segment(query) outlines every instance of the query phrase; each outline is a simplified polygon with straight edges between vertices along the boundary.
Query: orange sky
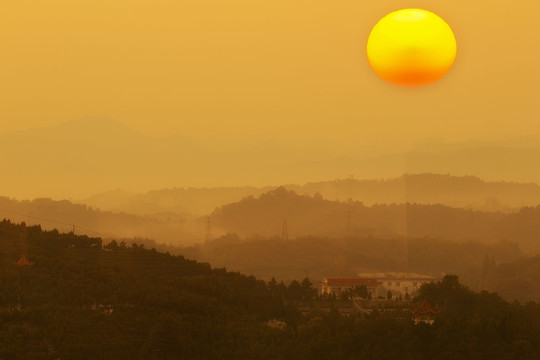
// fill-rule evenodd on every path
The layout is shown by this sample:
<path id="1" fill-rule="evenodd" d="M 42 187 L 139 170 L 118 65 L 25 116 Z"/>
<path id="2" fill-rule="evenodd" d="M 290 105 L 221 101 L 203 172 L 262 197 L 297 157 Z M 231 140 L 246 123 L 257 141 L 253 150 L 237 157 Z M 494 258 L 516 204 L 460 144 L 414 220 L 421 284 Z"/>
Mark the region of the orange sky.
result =
<path id="1" fill-rule="evenodd" d="M 499 139 L 516 135 L 539 136 L 540 30 L 538 23 L 540 1 L 455 1 L 251 0 L 54 0 L 48 1 L 18 0 L 0 2 L 0 132 L 54 125 L 88 115 L 109 116 L 145 134 L 159 136 L 176 133 L 191 136 L 206 134 L 225 138 L 257 134 L 292 139 L 326 139 L 352 146 L 359 144 L 383 144 L 396 149 L 423 139 L 465 140 Z M 364 49 L 370 30 L 381 17 L 394 10 L 415 7 L 430 10 L 442 17 L 454 30 L 458 46 L 457 62 L 447 75 L 436 84 L 418 89 L 399 88 L 388 84 L 377 77 L 368 64 Z"/>

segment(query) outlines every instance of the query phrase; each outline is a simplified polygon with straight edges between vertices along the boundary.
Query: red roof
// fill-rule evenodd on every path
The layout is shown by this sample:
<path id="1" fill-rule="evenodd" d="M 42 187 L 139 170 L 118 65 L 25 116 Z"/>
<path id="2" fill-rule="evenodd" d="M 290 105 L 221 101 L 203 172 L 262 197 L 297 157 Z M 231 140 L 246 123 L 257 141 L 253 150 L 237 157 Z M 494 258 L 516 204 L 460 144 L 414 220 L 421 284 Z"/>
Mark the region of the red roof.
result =
<path id="1" fill-rule="evenodd" d="M 424 300 L 421 305 L 416 308 L 412 309 L 410 309 L 411 312 L 417 314 L 439 313 L 442 310 L 439 308 L 435 308 L 431 306 L 430 305 L 427 301 L 428 300 Z"/>
<path id="2" fill-rule="evenodd" d="M 377 280 L 372 278 L 328 278 L 323 280 L 323 283 L 327 283 L 327 285 L 332 286 L 332 285 L 336 286 L 376 286 L 382 283 Z"/>
<path id="3" fill-rule="evenodd" d="M 29 266 L 34 265 L 34 262 L 30 262 L 24 254 L 23 254 L 16 263 L 16 265 L 25 266 Z"/>

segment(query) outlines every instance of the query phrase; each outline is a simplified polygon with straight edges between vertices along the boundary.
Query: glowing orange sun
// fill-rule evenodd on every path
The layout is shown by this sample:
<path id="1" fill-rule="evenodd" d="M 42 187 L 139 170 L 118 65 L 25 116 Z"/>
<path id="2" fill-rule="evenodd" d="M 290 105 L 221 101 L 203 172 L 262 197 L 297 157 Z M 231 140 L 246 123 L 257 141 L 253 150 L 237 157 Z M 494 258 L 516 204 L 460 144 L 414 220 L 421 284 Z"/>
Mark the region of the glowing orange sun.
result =
<path id="1" fill-rule="evenodd" d="M 417 87 L 433 83 L 443 77 L 452 66 L 456 56 L 456 42 L 453 32 L 447 23 L 438 16 L 431 12 L 419 9 L 403 9 L 389 14 L 384 17 L 375 25 L 370 34 L 367 44 L 367 54 L 369 62 L 374 71 L 383 79 L 394 84 L 407 87 Z"/>

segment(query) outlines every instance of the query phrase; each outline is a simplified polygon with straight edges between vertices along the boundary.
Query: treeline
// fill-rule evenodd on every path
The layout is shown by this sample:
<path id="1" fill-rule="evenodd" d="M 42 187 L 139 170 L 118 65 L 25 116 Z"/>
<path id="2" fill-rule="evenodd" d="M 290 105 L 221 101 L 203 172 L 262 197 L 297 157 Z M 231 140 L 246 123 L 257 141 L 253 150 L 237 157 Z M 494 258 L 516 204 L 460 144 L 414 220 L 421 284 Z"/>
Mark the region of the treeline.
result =
<path id="1" fill-rule="evenodd" d="M 105 211 L 82 204 L 76 204 L 66 200 L 58 201 L 46 198 L 20 201 L 0 196 L 0 217 L 9 218 L 17 222 L 24 221 L 29 224 L 39 224 L 46 229 L 57 228 L 65 232 L 71 231 L 74 224 L 76 233 L 110 238 L 131 237 L 137 237 L 152 238 L 164 243 L 189 244 L 199 241 L 203 238 L 203 222 L 199 223 L 196 219 L 187 214 L 165 213 L 143 216 L 122 212 L 116 213 Z"/>
<path id="2" fill-rule="evenodd" d="M 535 268 L 528 272 L 529 278 L 519 278 L 527 272 L 506 271 L 509 263 L 517 262 L 524 257 L 516 244 L 501 242 L 490 244 L 469 241 L 463 242 L 438 240 L 431 238 L 403 238 L 347 237 L 339 238 L 317 237 L 301 237 L 293 239 L 284 239 L 280 237 L 250 237 L 243 239 L 232 233 L 205 243 L 189 247 L 179 248 L 169 247 L 168 250 L 201 261 L 208 262 L 215 266 L 225 266 L 230 269 L 265 279 L 274 277 L 288 281 L 304 276 L 306 270 L 313 279 L 321 280 L 325 277 L 356 277 L 359 273 L 374 272 L 411 272 L 441 277 L 445 272 L 459 275 L 462 281 L 476 290 L 489 289 L 493 291 L 500 291 L 507 300 L 527 301 L 532 300 L 540 301 L 540 275 L 540 271 L 534 273 Z M 490 262 L 486 268 L 486 256 Z M 502 279 L 499 282 L 490 279 Z"/>
<path id="3" fill-rule="evenodd" d="M 262 195 L 258 198 L 248 197 L 238 202 L 221 207 L 211 215 L 212 223 L 228 232 L 246 236 L 260 235 L 265 237 L 280 235 L 286 221 L 289 237 L 314 236 L 340 237 L 347 236 L 368 236 L 386 238 L 399 236 L 418 237 L 431 237 L 443 240 L 466 241 L 470 240 L 491 243 L 502 241 L 517 243 L 526 252 L 534 253 L 540 250 L 540 246 L 537 240 L 540 235 L 540 207 L 526 207 L 515 213 L 483 212 L 450 207 L 442 205 L 426 205 L 406 203 L 366 206 L 360 202 L 341 202 L 325 200 L 320 195 L 310 196 L 297 194 L 284 188 L 280 188 Z"/>
<path id="4" fill-rule="evenodd" d="M 499 263 L 488 256 L 485 257 L 481 268 L 481 279 L 482 288 L 499 293 L 502 296 L 507 299 L 517 299 L 524 303 L 528 301 L 540 301 L 540 255 L 535 255 L 537 256 L 520 258 L 510 262 Z"/>
<path id="5" fill-rule="evenodd" d="M 523 183 L 496 181 L 486 181 L 474 176 L 454 176 L 447 174 L 421 173 L 417 174 L 404 174 L 399 177 L 387 179 L 364 180 L 348 178 L 332 181 L 308 183 L 303 186 L 288 186 L 287 189 L 312 195 L 318 192 L 327 200 L 346 200 L 350 198 L 356 201 L 362 201 L 365 205 L 400 203 L 443 204 L 452 207 L 469 208 L 484 211 L 509 211 L 526 206 L 535 206 L 540 204 L 540 185 L 533 183 Z"/>
<path id="6" fill-rule="evenodd" d="M 535 206 L 540 204 L 540 186 L 533 183 L 499 182 L 488 182 L 474 176 L 457 176 L 438 174 L 423 173 L 419 174 L 405 174 L 397 178 L 367 180 L 349 178 L 308 183 L 303 185 L 284 185 L 285 189 L 312 196 L 318 193 L 325 199 L 335 201 L 345 201 L 349 199 L 362 202 L 367 205 L 401 203 L 441 204 L 453 207 L 474 209 L 484 211 L 495 211 L 510 212 L 525 206 Z M 189 213 L 201 216 L 212 212 L 217 208 L 249 196 L 257 197 L 276 188 L 272 187 L 249 187 L 175 188 L 155 190 L 144 193 L 135 193 L 118 190 L 101 193 L 81 201 L 95 208 L 112 211 L 143 215 L 162 213 Z"/>
<path id="7" fill-rule="evenodd" d="M 456 276 L 448 276 L 438 283 L 422 287 L 415 304 L 425 299 L 443 309 L 434 325 L 414 325 L 407 310 L 375 311 L 368 315 L 343 316 L 338 310 L 338 300 L 328 313 L 310 305 L 316 298 L 311 282 L 306 279 L 286 284 L 272 280 L 267 282 L 200 263 L 132 244 L 114 241 L 103 245 L 101 239 L 61 233 L 4 221 L 0 223 L 0 294 L 0 359 L 339 359 L 394 359 L 398 357 L 420 359 L 536 359 L 540 354 L 540 306 L 535 303 L 524 305 L 507 303 L 494 293 L 474 293 L 459 283 Z M 15 265 L 20 253 L 25 253 L 34 265 Z M 284 322 L 285 326 L 268 326 L 271 319 Z"/>
<path id="8" fill-rule="evenodd" d="M 65 359 L 126 358 L 137 359 L 164 358 L 162 351 L 170 351 L 191 358 L 232 358 L 246 348 L 253 352 L 258 346 L 253 336 L 257 334 L 264 336 L 273 332 L 266 324 L 267 320 L 278 317 L 284 320 L 297 318 L 299 313 L 294 307 L 287 307 L 285 302 L 310 298 L 315 293 L 308 279 L 286 285 L 282 282 L 265 282 L 249 276 L 228 272 L 223 268 L 212 269 L 209 265 L 149 249 L 139 244 L 113 241 L 102 246 L 102 239 L 43 230 L 38 226 L 28 226 L 4 220 L 0 224 L 0 320 L 3 325 L 0 329 L 0 359 L 61 358 Z M 15 265 L 23 252 L 33 262 L 32 266 Z M 172 346 L 172 339 L 182 341 Z M 210 345 L 206 343 L 209 338 L 214 340 Z"/>
<path id="9" fill-rule="evenodd" d="M 529 301 L 540 301 L 540 255 L 525 256 L 516 244 L 503 241 L 491 244 L 469 241 L 459 241 L 439 240 L 431 238 L 398 238 L 352 237 L 335 238 L 319 237 L 301 237 L 293 239 L 284 239 L 280 237 L 248 237 L 243 239 L 232 233 L 205 243 L 183 248 L 161 245 L 162 249 L 183 255 L 201 261 L 208 262 L 215 266 L 225 266 L 230 269 L 265 279 L 273 277 L 287 281 L 303 276 L 307 271 L 314 281 L 329 277 L 356 277 L 359 273 L 374 272 L 412 272 L 438 277 L 446 273 L 457 274 L 463 282 L 476 291 L 487 290 L 496 292 L 509 302 L 515 300 L 525 303 Z M 149 246 L 160 246 L 148 241 Z"/>

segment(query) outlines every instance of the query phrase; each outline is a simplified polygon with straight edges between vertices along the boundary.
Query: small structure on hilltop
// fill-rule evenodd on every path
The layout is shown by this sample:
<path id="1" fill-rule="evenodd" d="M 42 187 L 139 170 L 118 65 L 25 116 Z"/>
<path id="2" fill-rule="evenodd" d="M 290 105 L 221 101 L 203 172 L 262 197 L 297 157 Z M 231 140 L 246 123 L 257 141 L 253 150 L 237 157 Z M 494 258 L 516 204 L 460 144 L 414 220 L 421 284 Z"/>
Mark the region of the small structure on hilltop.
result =
<path id="1" fill-rule="evenodd" d="M 20 284 L 19 297 L 18 295 L 19 301 L 17 305 L 16 305 L 15 309 L 19 311 L 23 308 L 24 283 L 24 277 L 25 279 L 24 273 L 28 272 L 25 270 L 21 270 L 24 268 L 28 269 L 29 268 L 36 263 L 34 262 L 29 261 L 25 254 L 22 254 L 21 256 L 15 264 L 17 265 L 19 269 L 20 279 Z"/>
<path id="2" fill-rule="evenodd" d="M 368 293 L 375 294 L 376 291 L 381 282 L 375 279 L 371 278 L 324 278 L 321 283 L 321 293 L 329 295 L 334 294 L 340 298 L 343 291 L 352 289 L 356 287 L 365 286 L 367 289 Z"/>
<path id="3" fill-rule="evenodd" d="M 422 322 L 431 325 L 433 324 L 436 316 L 440 313 L 441 309 L 439 308 L 435 308 L 430 305 L 426 299 L 417 308 L 413 308 L 409 310 L 412 314 L 415 325 L 416 325 Z"/>
<path id="4" fill-rule="evenodd" d="M 16 265 L 21 266 L 31 266 L 35 264 L 34 262 L 30 262 L 24 254 L 23 253 L 16 263 Z"/>

